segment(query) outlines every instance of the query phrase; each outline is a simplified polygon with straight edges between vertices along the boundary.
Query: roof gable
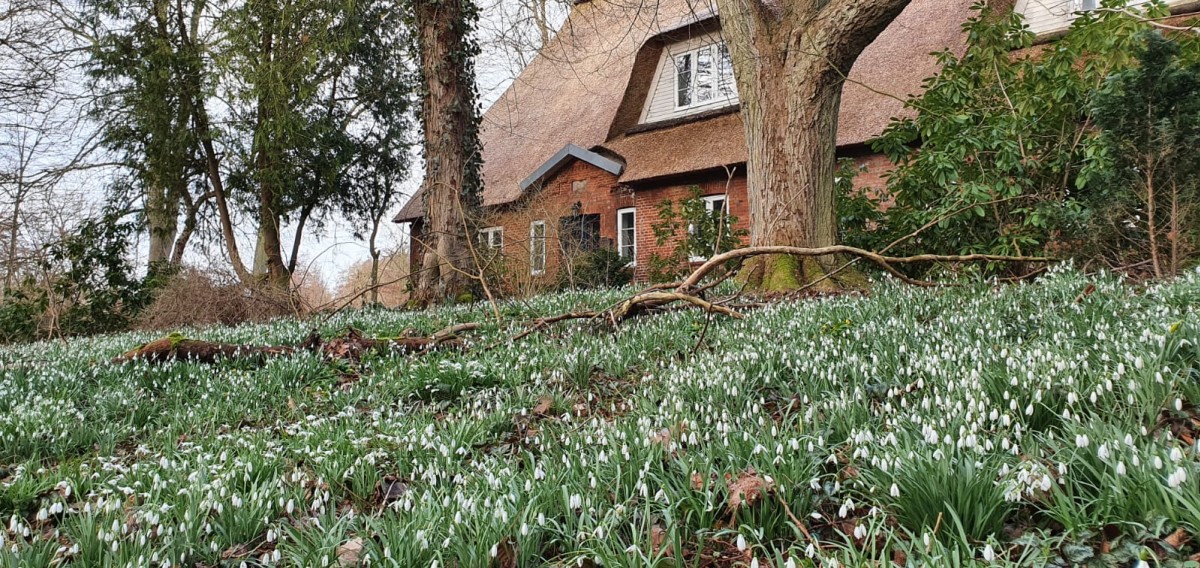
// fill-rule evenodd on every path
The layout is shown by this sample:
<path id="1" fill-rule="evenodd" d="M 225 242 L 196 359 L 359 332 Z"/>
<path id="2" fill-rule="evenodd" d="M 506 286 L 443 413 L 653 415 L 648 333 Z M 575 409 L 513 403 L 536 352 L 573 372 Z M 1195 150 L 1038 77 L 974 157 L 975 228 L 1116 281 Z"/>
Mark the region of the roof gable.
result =
<path id="1" fill-rule="evenodd" d="M 564 167 L 573 159 L 577 159 L 619 177 L 623 170 L 623 165 L 599 154 L 582 148 L 573 144 L 567 144 L 557 153 L 536 169 L 533 173 L 520 183 L 520 191 L 524 192 L 536 184 L 554 175 Z"/>

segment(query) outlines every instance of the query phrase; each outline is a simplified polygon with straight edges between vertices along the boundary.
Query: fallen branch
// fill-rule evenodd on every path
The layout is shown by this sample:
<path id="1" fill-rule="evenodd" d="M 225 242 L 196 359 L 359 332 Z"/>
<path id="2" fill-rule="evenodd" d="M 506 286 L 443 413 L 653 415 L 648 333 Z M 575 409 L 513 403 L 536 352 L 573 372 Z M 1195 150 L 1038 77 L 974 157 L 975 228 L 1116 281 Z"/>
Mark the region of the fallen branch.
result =
<path id="1" fill-rule="evenodd" d="M 947 255 L 925 254 L 902 257 L 887 256 L 855 247 L 842 245 L 823 247 L 762 246 L 737 249 L 713 257 L 700 266 L 686 279 L 680 284 L 677 290 L 683 292 L 693 289 L 711 272 L 729 261 L 764 255 L 776 254 L 806 257 L 817 257 L 837 255 L 848 255 L 862 258 L 875 264 L 885 271 L 903 282 L 922 287 L 937 287 L 939 283 L 914 279 L 905 275 L 896 269 L 894 265 L 924 262 L 946 262 L 953 263 L 976 262 L 1053 262 L 1053 258 L 980 254 L 960 255 Z"/>
<path id="2" fill-rule="evenodd" d="M 248 358 L 259 360 L 266 357 L 290 354 L 296 351 L 296 347 L 286 346 L 257 346 L 219 343 L 188 339 L 179 334 L 172 334 L 166 337 L 147 343 L 114 358 L 112 363 L 120 363 L 138 360 L 143 360 L 153 363 L 161 363 L 178 360 L 184 360 L 202 363 L 214 363 L 222 359 L 233 358 L 243 359 Z"/>

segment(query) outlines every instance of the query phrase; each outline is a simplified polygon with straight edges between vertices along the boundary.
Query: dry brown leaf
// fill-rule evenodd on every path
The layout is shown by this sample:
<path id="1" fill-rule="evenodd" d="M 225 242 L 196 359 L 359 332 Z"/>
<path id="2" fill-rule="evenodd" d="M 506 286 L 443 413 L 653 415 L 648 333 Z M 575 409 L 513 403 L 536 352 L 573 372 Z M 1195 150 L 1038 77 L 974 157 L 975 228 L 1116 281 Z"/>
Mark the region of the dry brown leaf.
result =
<path id="1" fill-rule="evenodd" d="M 774 482 L 756 472 L 752 467 L 739 473 L 737 479 L 729 484 L 728 512 L 733 516 L 742 506 L 751 506 L 774 488 Z"/>
<path id="2" fill-rule="evenodd" d="M 657 556 L 662 549 L 667 539 L 667 531 L 661 526 L 656 524 L 651 527 L 650 533 L 651 539 L 651 552 L 653 556 Z M 670 547 L 663 553 L 665 557 L 672 557 L 674 551 Z"/>
<path id="3" fill-rule="evenodd" d="M 541 416 L 546 416 L 550 411 L 554 402 L 554 398 L 547 396 L 545 396 L 540 398 L 537 405 L 532 410 L 533 414 Z"/>
<path id="4" fill-rule="evenodd" d="M 1173 548 L 1177 550 L 1187 543 L 1190 538 L 1186 530 L 1182 528 L 1179 528 L 1164 539 L 1164 542 Z"/>
<path id="5" fill-rule="evenodd" d="M 337 559 L 340 567 L 345 568 L 355 567 L 359 565 L 359 561 L 363 550 L 363 540 L 356 537 L 339 546 L 336 550 Z"/>
<path id="6" fill-rule="evenodd" d="M 226 549 L 222 552 L 220 556 L 222 560 L 228 560 L 246 557 L 250 555 L 253 551 L 248 544 L 242 543 Z"/>
<path id="7" fill-rule="evenodd" d="M 385 505 L 390 504 L 398 500 L 408 491 L 408 485 L 393 475 L 386 475 L 377 485 L 377 499 L 380 503 Z"/>
<path id="8" fill-rule="evenodd" d="M 699 491 L 703 490 L 705 482 L 704 477 L 700 473 L 696 472 L 692 472 L 691 477 L 691 485 L 694 490 Z"/>
<path id="9" fill-rule="evenodd" d="M 496 568 L 518 568 L 518 550 L 517 545 L 514 539 L 510 537 L 506 537 L 496 546 L 496 555 L 491 565 Z"/>

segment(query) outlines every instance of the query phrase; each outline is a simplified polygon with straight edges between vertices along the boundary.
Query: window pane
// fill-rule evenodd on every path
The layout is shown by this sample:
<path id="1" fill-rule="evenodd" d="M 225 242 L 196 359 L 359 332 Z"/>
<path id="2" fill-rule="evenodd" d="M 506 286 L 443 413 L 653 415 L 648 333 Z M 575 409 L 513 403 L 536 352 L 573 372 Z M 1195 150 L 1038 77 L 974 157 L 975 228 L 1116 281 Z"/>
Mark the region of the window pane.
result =
<path id="1" fill-rule="evenodd" d="M 718 88 L 719 96 L 723 98 L 731 98 L 736 96 L 736 89 L 734 81 L 733 67 L 732 60 L 727 45 L 721 42 L 718 46 Z"/>
<path id="2" fill-rule="evenodd" d="M 692 53 L 677 56 L 675 60 L 676 68 L 676 81 L 677 95 L 676 106 L 682 107 L 692 105 Z"/>
<path id="3" fill-rule="evenodd" d="M 698 103 L 703 103 L 713 99 L 714 75 L 712 51 L 711 45 L 698 50 L 696 54 L 696 73 L 694 100 Z"/>
<path id="4" fill-rule="evenodd" d="M 633 260 L 634 254 L 635 236 L 635 213 L 632 211 L 625 211 L 618 214 L 618 252 L 621 257 L 626 259 Z"/>
<path id="5" fill-rule="evenodd" d="M 709 202 L 709 211 L 716 215 L 722 214 L 725 208 L 725 199 L 714 199 Z"/>

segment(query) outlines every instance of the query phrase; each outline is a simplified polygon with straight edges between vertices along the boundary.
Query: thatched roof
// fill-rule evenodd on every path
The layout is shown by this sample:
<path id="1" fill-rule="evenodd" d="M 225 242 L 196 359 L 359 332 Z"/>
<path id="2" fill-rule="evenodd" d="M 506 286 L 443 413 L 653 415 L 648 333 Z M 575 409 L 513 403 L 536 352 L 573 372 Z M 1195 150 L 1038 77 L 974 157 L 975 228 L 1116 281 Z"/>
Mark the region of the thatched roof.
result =
<path id="1" fill-rule="evenodd" d="M 641 0 L 594 0 L 575 5 L 563 29 L 484 115 L 482 128 L 484 205 L 509 203 L 521 196 L 520 182 L 569 144 L 619 155 L 627 166 L 620 181 L 630 183 L 745 162 L 746 152 L 740 116 L 730 113 L 645 132 L 631 133 L 664 41 L 683 30 L 711 28 L 715 10 L 710 0 L 659 0 L 652 10 Z M 903 98 L 920 91 L 921 81 L 939 71 L 932 52 L 949 48 L 960 52 L 966 40 L 960 26 L 968 18 L 971 0 L 915 0 L 859 58 L 845 87 L 839 121 L 838 146 L 863 143 L 880 134 L 892 117 L 903 115 Z M 419 193 L 401 211 L 395 221 L 411 221 L 424 215 Z"/>

